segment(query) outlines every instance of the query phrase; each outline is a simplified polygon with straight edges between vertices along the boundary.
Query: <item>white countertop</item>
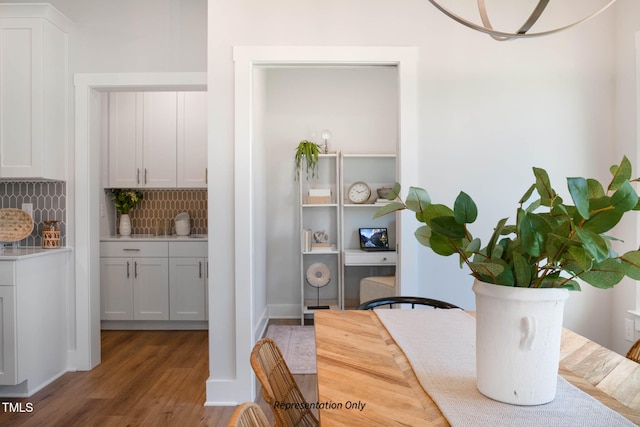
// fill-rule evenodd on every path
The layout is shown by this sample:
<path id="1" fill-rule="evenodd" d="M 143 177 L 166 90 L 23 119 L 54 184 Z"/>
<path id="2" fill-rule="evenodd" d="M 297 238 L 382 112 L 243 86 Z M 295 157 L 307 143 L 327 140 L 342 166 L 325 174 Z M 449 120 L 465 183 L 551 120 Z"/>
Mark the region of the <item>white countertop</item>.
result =
<path id="1" fill-rule="evenodd" d="M 27 258 L 43 256 L 50 255 L 62 252 L 70 252 L 72 249 L 68 247 L 57 248 L 53 249 L 46 249 L 39 247 L 19 247 L 17 248 L 6 248 L 0 249 L 0 261 L 7 261 L 18 260 Z"/>
<path id="2" fill-rule="evenodd" d="M 149 234 L 135 234 L 130 236 L 112 235 L 101 236 L 100 240 L 104 242 L 109 241 L 133 241 L 131 240 L 140 241 L 208 241 L 208 236 L 204 234 L 193 234 L 186 236 L 172 235 L 156 236 Z"/>

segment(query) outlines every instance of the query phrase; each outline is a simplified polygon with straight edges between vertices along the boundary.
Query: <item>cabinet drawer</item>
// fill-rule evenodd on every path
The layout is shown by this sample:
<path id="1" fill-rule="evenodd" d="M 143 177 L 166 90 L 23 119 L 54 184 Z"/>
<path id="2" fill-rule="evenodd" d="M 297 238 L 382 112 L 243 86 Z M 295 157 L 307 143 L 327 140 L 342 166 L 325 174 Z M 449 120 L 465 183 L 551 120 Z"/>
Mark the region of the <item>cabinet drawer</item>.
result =
<path id="1" fill-rule="evenodd" d="M 202 258 L 207 257 L 208 251 L 208 242 L 198 241 L 200 242 L 169 242 L 169 257 L 200 257 Z"/>
<path id="2" fill-rule="evenodd" d="M 397 260 L 397 254 L 395 251 L 375 252 L 366 252 L 357 250 L 355 251 L 345 251 L 344 256 L 344 265 L 395 265 Z"/>
<path id="3" fill-rule="evenodd" d="M 14 286 L 15 284 L 14 280 L 15 262 L 13 261 L 2 261 L 0 264 L 0 286 Z"/>
<path id="4" fill-rule="evenodd" d="M 168 257 L 168 242 L 138 242 L 130 241 L 128 242 L 101 242 L 100 247 L 101 257 Z"/>

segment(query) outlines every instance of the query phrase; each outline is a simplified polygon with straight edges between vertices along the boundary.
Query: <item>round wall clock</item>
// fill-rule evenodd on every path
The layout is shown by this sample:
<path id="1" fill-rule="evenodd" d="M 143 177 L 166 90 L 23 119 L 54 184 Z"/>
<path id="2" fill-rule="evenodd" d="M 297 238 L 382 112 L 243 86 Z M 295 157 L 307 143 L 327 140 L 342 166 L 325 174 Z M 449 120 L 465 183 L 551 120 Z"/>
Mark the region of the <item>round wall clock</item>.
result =
<path id="1" fill-rule="evenodd" d="M 366 183 L 361 181 L 357 181 L 352 184 L 349 188 L 347 194 L 348 199 L 351 203 L 360 204 L 366 203 L 369 199 L 371 195 L 371 188 Z"/>

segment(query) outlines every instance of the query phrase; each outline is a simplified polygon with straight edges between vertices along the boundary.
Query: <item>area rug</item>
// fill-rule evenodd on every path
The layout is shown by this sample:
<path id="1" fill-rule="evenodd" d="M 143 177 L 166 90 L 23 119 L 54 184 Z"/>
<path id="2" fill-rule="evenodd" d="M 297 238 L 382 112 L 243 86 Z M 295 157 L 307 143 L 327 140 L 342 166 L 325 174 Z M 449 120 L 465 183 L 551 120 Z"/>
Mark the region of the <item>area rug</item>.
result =
<path id="1" fill-rule="evenodd" d="M 280 349 L 287 364 L 292 374 L 316 374 L 315 335 L 313 326 L 270 325 L 267 330 L 266 336 L 274 340 Z"/>

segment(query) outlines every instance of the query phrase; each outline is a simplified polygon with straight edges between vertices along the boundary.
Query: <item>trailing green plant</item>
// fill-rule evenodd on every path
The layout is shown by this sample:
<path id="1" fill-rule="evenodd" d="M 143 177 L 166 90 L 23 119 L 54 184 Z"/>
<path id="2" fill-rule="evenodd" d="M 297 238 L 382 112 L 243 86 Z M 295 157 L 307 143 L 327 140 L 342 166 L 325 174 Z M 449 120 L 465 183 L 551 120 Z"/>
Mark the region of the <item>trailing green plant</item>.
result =
<path id="1" fill-rule="evenodd" d="M 307 140 L 302 140 L 297 147 L 295 156 L 296 168 L 296 180 L 300 174 L 301 169 L 304 167 L 306 174 L 306 178 L 317 176 L 318 168 L 318 162 L 320 151 L 320 146 L 317 144 Z"/>
<path id="2" fill-rule="evenodd" d="M 137 191 L 129 189 L 109 189 L 117 212 L 123 214 L 127 214 L 143 200 L 143 194 Z"/>
<path id="3" fill-rule="evenodd" d="M 605 234 L 618 224 L 625 213 L 640 209 L 639 199 L 632 183 L 640 180 L 631 178 L 632 168 L 628 159 L 624 156 L 620 164 L 611 166 L 612 179 L 605 188 L 598 180 L 578 177 L 567 178 L 568 190 L 574 205 L 566 204 L 551 186 L 547 171 L 533 167 L 535 181 L 518 202 L 515 224 L 507 224 L 508 218 L 499 220 L 486 246 L 482 247 L 480 239 L 473 237 L 467 226 L 476 220 L 478 213 L 476 204 L 468 194 L 460 192 L 451 208 L 445 205 L 432 203 L 426 190 L 411 186 L 404 202 L 399 196 L 402 187 L 397 183 L 388 198 L 394 201 L 375 212 L 375 218 L 400 210 L 408 209 L 415 212 L 416 219 L 423 224 L 414 232 L 418 241 L 443 257 L 458 254 L 461 268 L 465 265 L 471 270 L 471 275 L 482 282 L 515 287 L 581 289 L 576 278 L 598 288 L 611 288 L 626 276 L 640 281 L 640 250 L 632 250 L 620 256 L 612 249 L 611 242 L 619 239 Z"/>

